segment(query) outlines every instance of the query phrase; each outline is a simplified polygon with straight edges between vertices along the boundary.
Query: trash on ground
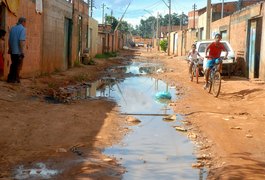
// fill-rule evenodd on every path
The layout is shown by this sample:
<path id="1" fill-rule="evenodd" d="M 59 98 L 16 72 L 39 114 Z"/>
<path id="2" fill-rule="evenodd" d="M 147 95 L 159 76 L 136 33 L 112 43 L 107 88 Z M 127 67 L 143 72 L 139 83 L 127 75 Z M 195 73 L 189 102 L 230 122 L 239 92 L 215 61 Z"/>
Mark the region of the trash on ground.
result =
<path id="1" fill-rule="evenodd" d="M 235 127 L 231 127 L 230 129 L 242 130 L 242 128 L 237 126 Z"/>
<path id="2" fill-rule="evenodd" d="M 127 116 L 126 119 L 126 121 L 132 123 L 137 124 L 142 122 L 140 120 L 136 118 L 131 116 Z"/>
<path id="3" fill-rule="evenodd" d="M 193 163 L 192 166 L 194 168 L 200 168 L 204 166 L 203 163 Z"/>
<path id="4" fill-rule="evenodd" d="M 108 162 L 112 162 L 114 160 L 110 158 L 106 158 L 104 159 L 103 160 L 103 161 Z"/>
<path id="5" fill-rule="evenodd" d="M 178 131 L 187 132 L 187 129 L 183 128 L 185 127 L 178 126 L 174 126 L 174 128 Z"/>
<path id="6" fill-rule="evenodd" d="M 61 153 L 66 153 L 68 151 L 66 149 L 62 148 L 58 148 L 56 151 L 56 152 Z"/>
<path id="7" fill-rule="evenodd" d="M 160 73 L 164 73 L 164 70 L 160 68 L 155 72 Z"/>
<path id="8" fill-rule="evenodd" d="M 196 139 L 197 137 L 197 135 L 195 133 L 191 132 L 190 132 L 186 135 L 191 139 Z"/>
<path id="9" fill-rule="evenodd" d="M 246 137 L 249 138 L 253 138 L 253 135 L 249 134 L 247 134 Z"/>
<path id="10" fill-rule="evenodd" d="M 163 91 L 161 92 L 156 93 L 156 96 L 155 94 L 156 99 L 171 99 L 172 97 L 170 93 L 170 92 Z"/>
<path id="11" fill-rule="evenodd" d="M 48 169 L 44 163 L 38 163 L 34 166 L 36 166 L 36 168 L 32 168 L 28 169 L 24 168 L 24 166 L 23 165 L 19 166 L 15 173 L 15 179 L 32 179 L 30 178 L 39 179 L 50 179 L 52 175 L 53 176 L 54 176 L 58 174 L 58 172 L 59 171 L 55 170 Z"/>
<path id="12" fill-rule="evenodd" d="M 172 114 L 174 115 L 170 115 L 163 118 L 164 121 L 175 121 L 176 119 L 176 114 Z"/>

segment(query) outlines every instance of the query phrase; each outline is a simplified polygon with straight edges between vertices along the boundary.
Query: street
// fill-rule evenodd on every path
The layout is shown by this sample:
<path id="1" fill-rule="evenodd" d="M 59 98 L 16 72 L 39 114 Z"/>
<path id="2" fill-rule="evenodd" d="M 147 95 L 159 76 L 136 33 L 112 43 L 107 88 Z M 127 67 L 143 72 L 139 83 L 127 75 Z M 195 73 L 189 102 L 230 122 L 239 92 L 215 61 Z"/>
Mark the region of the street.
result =
<path id="1" fill-rule="evenodd" d="M 208 179 L 265 179 L 265 163 L 265 115 L 264 111 L 265 85 L 263 81 L 250 81 L 244 78 L 234 76 L 230 78 L 224 76 L 222 81 L 221 94 L 216 98 L 203 89 L 203 77 L 199 77 L 199 85 L 189 80 L 187 63 L 183 57 L 169 56 L 165 53 L 153 51 L 147 53 L 145 48 L 138 48 L 131 50 L 122 50 L 117 57 L 106 60 L 95 59 L 96 65 L 75 67 L 67 71 L 22 80 L 21 85 L 11 84 L 1 81 L 0 86 L 0 118 L 1 122 L 0 133 L 0 179 L 22 179 L 33 178 L 29 175 L 32 169 L 43 170 L 49 173 L 40 178 L 71 179 L 121 179 L 129 173 L 127 167 L 119 162 L 124 161 L 110 154 L 106 155 L 103 151 L 122 142 L 126 136 L 132 134 L 133 129 L 129 122 L 125 120 L 127 116 L 121 114 L 121 107 L 114 101 L 107 98 L 69 98 L 64 96 L 60 97 L 63 88 L 70 86 L 75 90 L 88 82 L 93 82 L 105 77 L 112 78 L 123 78 L 127 76 L 122 68 L 115 71 L 106 69 L 112 66 L 123 67 L 131 63 L 132 59 L 136 62 L 157 63 L 163 64 L 161 71 L 156 70 L 154 74 L 144 75 L 163 81 L 170 86 L 175 88 L 177 97 L 167 104 L 173 113 L 182 116 L 186 123 L 180 127 L 187 128 L 187 132 L 182 134 L 194 144 L 194 151 L 197 161 L 191 162 L 188 166 L 198 171 L 204 167 L 207 171 Z M 110 95 L 108 91 L 102 92 L 106 97 Z M 133 96 L 136 100 L 140 101 L 141 97 Z M 116 92 L 122 95 L 118 86 Z M 159 114 L 157 110 L 148 113 Z M 141 123 L 132 127 L 141 127 Z M 143 163 L 150 163 L 141 159 Z M 55 95 L 60 99 L 54 99 Z M 63 99 L 68 101 L 58 101 Z"/>

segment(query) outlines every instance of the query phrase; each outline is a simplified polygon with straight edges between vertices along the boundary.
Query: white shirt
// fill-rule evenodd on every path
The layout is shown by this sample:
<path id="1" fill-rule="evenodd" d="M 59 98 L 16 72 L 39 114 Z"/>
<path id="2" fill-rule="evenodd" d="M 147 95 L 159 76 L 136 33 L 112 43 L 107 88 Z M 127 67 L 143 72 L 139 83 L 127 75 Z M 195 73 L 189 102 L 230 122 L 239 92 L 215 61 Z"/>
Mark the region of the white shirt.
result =
<path id="1" fill-rule="evenodd" d="M 196 60 L 198 58 L 198 54 L 200 54 L 195 50 L 194 54 L 192 50 L 190 50 L 189 55 L 189 59 L 192 60 Z"/>

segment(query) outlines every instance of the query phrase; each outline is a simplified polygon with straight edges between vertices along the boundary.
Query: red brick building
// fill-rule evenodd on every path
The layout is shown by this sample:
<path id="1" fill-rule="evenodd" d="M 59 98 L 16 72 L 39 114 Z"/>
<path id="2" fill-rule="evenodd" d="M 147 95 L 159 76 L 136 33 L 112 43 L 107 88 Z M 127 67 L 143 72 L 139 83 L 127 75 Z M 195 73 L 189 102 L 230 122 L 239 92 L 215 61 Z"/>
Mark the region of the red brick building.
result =
<path id="1" fill-rule="evenodd" d="M 17 22 L 19 17 L 23 16 L 27 18 L 27 37 L 25 53 L 26 57 L 24 61 L 22 74 L 23 76 L 28 75 L 26 76 L 31 76 L 38 73 L 40 68 L 40 65 L 42 57 L 42 41 L 41 41 L 43 26 L 42 22 L 43 18 L 41 14 L 36 12 L 36 5 L 33 1 L 27 0 L 22 4 L 21 1 L 15 0 L 11 4 L 11 0 L 2 0 L 0 3 L 1 28 L 6 30 L 7 32 L 6 36 L 5 51 L 4 57 L 5 61 L 4 68 L 4 76 L 6 77 L 9 71 L 9 68 L 11 64 L 11 60 L 9 55 L 7 54 L 8 46 L 8 40 L 9 32 L 12 26 L 14 26 Z"/>
<path id="2" fill-rule="evenodd" d="M 73 66 L 75 61 L 80 61 L 80 57 L 83 51 L 83 49 L 88 48 L 91 43 L 88 39 L 88 36 L 90 32 L 88 11 L 89 7 L 87 3 L 82 0 L 33 0 L 0 0 L 0 27 L 7 31 L 6 40 L 8 37 L 10 28 L 17 23 L 19 17 L 23 16 L 27 19 L 26 32 L 27 37 L 26 42 L 25 58 L 21 74 L 24 77 L 30 77 L 38 75 L 42 73 L 49 73 L 58 70 L 65 70 Z M 5 52 L 4 56 L 5 60 L 4 71 L 5 78 L 9 72 L 9 68 L 11 63 L 9 55 Z M 7 52 L 7 39 L 5 48 Z"/>
<path id="3" fill-rule="evenodd" d="M 223 17 L 224 17 L 228 16 L 241 9 L 250 5 L 255 4 L 264 0 L 240 0 L 242 1 L 225 2 L 224 5 Z M 206 7 L 200 9 L 199 10 L 191 11 L 188 14 L 188 29 L 193 28 L 193 29 L 197 29 L 198 27 L 198 17 L 204 13 L 206 12 Z M 212 4 L 212 13 L 211 18 L 212 16 L 212 22 L 217 21 L 215 20 L 221 19 L 222 3 L 215 3 L 217 4 Z"/>

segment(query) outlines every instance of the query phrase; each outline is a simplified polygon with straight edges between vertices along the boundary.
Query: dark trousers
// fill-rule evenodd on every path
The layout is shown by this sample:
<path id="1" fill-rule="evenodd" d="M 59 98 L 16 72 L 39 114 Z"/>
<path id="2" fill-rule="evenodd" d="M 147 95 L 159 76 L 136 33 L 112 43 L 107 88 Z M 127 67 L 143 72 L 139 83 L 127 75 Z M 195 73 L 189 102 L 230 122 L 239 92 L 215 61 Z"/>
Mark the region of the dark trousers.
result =
<path id="1" fill-rule="evenodd" d="M 23 59 L 20 55 L 16 54 L 11 54 L 11 58 L 12 64 L 11 62 L 10 70 L 8 76 L 8 80 L 6 81 L 11 82 L 17 82 L 19 83 L 20 82 L 20 78 L 19 76 L 21 68 L 22 70 Z"/>

